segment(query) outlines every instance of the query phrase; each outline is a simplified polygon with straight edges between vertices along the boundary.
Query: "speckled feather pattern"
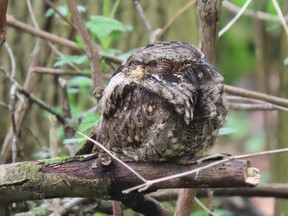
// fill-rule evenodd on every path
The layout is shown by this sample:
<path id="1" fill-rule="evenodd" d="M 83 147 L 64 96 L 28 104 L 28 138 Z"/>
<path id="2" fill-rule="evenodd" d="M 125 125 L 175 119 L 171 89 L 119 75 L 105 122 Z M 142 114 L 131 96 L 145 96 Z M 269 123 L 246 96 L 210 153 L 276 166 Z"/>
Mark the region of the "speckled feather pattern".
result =
<path id="1" fill-rule="evenodd" d="M 181 42 L 159 42 L 142 48 L 131 55 L 115 72 L 104 92 L 99 104 L 101 119 L 91 136 L 104 145 L 123 160 L 142 161 L 175 161 L 183 164 L 188 159 L 196 159 L 215 143 L 219 129 L 226 122 L 227 108 L 223 92 L 223 78 L 211 64 L 207 63 L 203 54 L 199 49 L 187 43 Z"/>

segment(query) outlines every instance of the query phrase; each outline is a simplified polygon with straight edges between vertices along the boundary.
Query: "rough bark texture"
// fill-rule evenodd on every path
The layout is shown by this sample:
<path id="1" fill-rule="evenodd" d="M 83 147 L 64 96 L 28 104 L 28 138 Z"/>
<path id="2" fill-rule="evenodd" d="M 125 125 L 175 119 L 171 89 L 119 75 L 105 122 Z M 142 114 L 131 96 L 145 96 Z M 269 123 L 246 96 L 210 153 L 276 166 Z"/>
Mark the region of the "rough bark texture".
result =
<path id="1" fill-rule="evenodd" d="M 8 4 L 8 0 L 0 0 L 0 48 L 5 41 L 6 39 L 6 15 Z"/>
<path id="2" fill-rule="evenodd" d="M 221 7 L 222 0 L 198 0 L 197 3 L 197 9 L 199 20 L 200 27 L 199 31 L 199 35 L 200 41 L 199 47 L 206 57 L 211 63 L 215 62 L 216 52 L 216 44 L 218 37 L 218 29 L 220 17 Z"/>
<path id="3" fill-rule="evenodd" d="M 0 166 L 0 203 L 4 203 L 27 200 L 63 197 L 97 197 L 107 199 L 123 199 L 122 190 L 141 184 L 141 180 L 120 164 L 114 161 L 109 165 L 104 167 L 97 161 L 97 155 L 92 155 L 88 156 L 83 156 L 60 158 L 50 160 L 30 162 L 25 162 L 3 165 Z M 147 192 L 165 188 L 187 188 L 191 187 L 198 188 L 203 188 L 250 187 L 255 185 L 247 182 L 248 173 L 247 170 L 248 165 L 246 161 L 233 161 L 201 171 L 195 178 L 195 174 L 159 183 L 151 186 Z M 144 163 L 128 162 L 129 165 L 146 179 L 154 179 L 193 169 L 200 166 L 195 164 L 187 165 L 178 165 L 166 163 Z M 204 162 L 201 166 L 211 162 Z"/>

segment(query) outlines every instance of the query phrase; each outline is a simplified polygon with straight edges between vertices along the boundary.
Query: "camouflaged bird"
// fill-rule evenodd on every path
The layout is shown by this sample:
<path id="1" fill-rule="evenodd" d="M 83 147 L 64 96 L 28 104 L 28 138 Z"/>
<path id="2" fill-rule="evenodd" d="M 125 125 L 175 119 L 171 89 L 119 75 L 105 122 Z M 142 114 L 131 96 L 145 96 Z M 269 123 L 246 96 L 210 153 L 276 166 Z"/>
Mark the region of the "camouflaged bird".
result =
<path id="1" fill-rule="evenodd" d="M 227 106 L 224 99 L 223 88 L 223 77 L 217 72 L 216 68 L 206 61 L 203 53 L 197 48 L 185 42 L 160 42 L 148 45 L 133 53 L 115 72 L 104 92 L 99 104 L 101 118 L 91 137 L 105 146 L 121 159 L 128 161 L 173 161 L 184 164 L 189 159 L 199 158 L 203 152 L 214 145 L 220 127 L 224 124 L 227 113 Z M 78 154 L 90 153 L 95 151 L 94 144 L 88 141 L 82 150 Z"/>

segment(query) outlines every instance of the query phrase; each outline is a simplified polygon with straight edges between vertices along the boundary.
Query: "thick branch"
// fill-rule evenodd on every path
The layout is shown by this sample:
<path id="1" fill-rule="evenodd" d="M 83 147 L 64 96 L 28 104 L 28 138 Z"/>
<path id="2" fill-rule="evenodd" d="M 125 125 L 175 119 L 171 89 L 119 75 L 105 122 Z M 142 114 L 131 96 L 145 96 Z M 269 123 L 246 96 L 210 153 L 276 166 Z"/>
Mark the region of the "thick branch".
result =
<path id="1" fill-rule="evenodd" d="M 97 161 L 97 155 L 82 156 L 77 156 L 41 161 L 16 163 L 7 165 L 0 165 L 0 203 L 12 202 L 35 199 L 40 199 L 62 197 L 94 197 L 114 199 L 123 199 L 122 190 L 135 186 L 142 183 L 142 181 L 119 163 L 114 161 L 106 167 Z M 166 181 L 159 184 L 152 185 L 149 190 L 154 190 L 166 188 L 190 188 L 188 187 L 201 188 L 251 187 L 256 185 L 249 183 L 248 178 L 254 178 L 248 175 L 248 163 L 245 161 L 235 160 L 201 171 L 195 178 L 195 174 L 179 178 Z M 187 165 L 180 165 L 168 163 L 140 163 L 132 162 L 126 163 L 146 179 L 154 179 L 193 169 L 206 165 L 211 162 L 204 162 L 200 165 L 193 164 Z"/>
<path id="2" fill-rule="evenodd" d="M 202 0 L 198 0 L 197 3 L 197 10 L 200 26 L 199 35 L 200 41 L 200 45 L 199 47 L 206 57 L 210 62 L 215 62 L 216 46 L 216 44 L 218 36 L 218 30 L 219 22 L 220 18 L 221 6 L 222 1 L 216 0 L 210 0 L 206 1 Z"/>

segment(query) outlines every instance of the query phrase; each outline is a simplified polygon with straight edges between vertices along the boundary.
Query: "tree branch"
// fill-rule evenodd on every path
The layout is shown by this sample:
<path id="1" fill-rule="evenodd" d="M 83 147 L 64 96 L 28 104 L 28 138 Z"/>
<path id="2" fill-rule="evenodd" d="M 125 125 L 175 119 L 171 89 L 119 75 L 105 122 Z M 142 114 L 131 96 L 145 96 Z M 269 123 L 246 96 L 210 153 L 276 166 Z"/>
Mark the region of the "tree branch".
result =
<path id="1" fill-rule="evenodd" d="M 76 2 L 73 0 L 66 0 L 66 2 L 71 12 L 74 23 L 75 26 L 84 44 L 84 48 L 89 60 L 92 72 L 92 78 L 95 90 L 96 89 L 103 90 L 105 85 L 104 85 L 102 77 L 102 74 L 100 66 L 100 58 L 97 51 L 94 47 L 92 43 L 91 39 L 86 28 L 84 26 L 77 8 Z"/>
<path id="2" fill-rule="evenodd" d="M 51 33 L 44 31 L 40 29 L 37 29 L 18 20 L 14 17 L 10 15 L 7 15 L 7 25 L 14 28 L 22 31 L 42 39 L 61 45 L 67 47 L 72 50 L 79 53 L 83 53 L 83 49 L 77 46 L 77 44 L 73 41 L 63 38 Z M 122 63 L 122 60 L 116 57 L 103 57 L 103 58 L 115 63 L 120 64 Z"/>
<path id="3" fill-rule="evenodd" d="M 24 162 L 5 165 L 0 165 L 0 203 L 7 203 L 26 200 L 65 197 L 85 197 L 89 198 L 96 197 L 107 199 L 123 200 L 127 195 L 122 194 L 123 190 L 137 185 L 143 182 L 125 167 L 115 160 L 111 160 L 111 164 L 102 164 L 97 155 L 93 154 L 87 155 L 52 159 L 48 160 L 31 162 Z M 247 187 L 256 186 L 246 181 L 248 178 L 247 172 L 249 164 L 247 161 L 234 160 L 202 171 L 200 173 L 169 180 L 150 186 L 149 191 L 166 188 L 187 188 L 191 187 L 198 188 L 208 188 Z M 131 167 L 145 177 L 145 179 L 154 179 L 197 168 L 212 162 L 206 161 L 200 165 L 194 164 L 184 165 L 180 165 L 168 163 L 147 163 L 127 162 Z"/>
<path id="4" fill-rule="evenodd" d="M 227 85 L 224 86 L 224 91 L 229 94 L 240 96 L 244 97 L 251 98 L 268 102 L 274 104 L 284 107 L 288 108 L 288 99 L 281 98 L 269 95 L 262 93 L 257 92 L 243 89 Z"/>
<path id="5" fill-rule="evenodd" d="M 0 47 L 2 46 L 6 39 L 6 15 L 8 4 L 8 0 L 0 0 Z"/>

